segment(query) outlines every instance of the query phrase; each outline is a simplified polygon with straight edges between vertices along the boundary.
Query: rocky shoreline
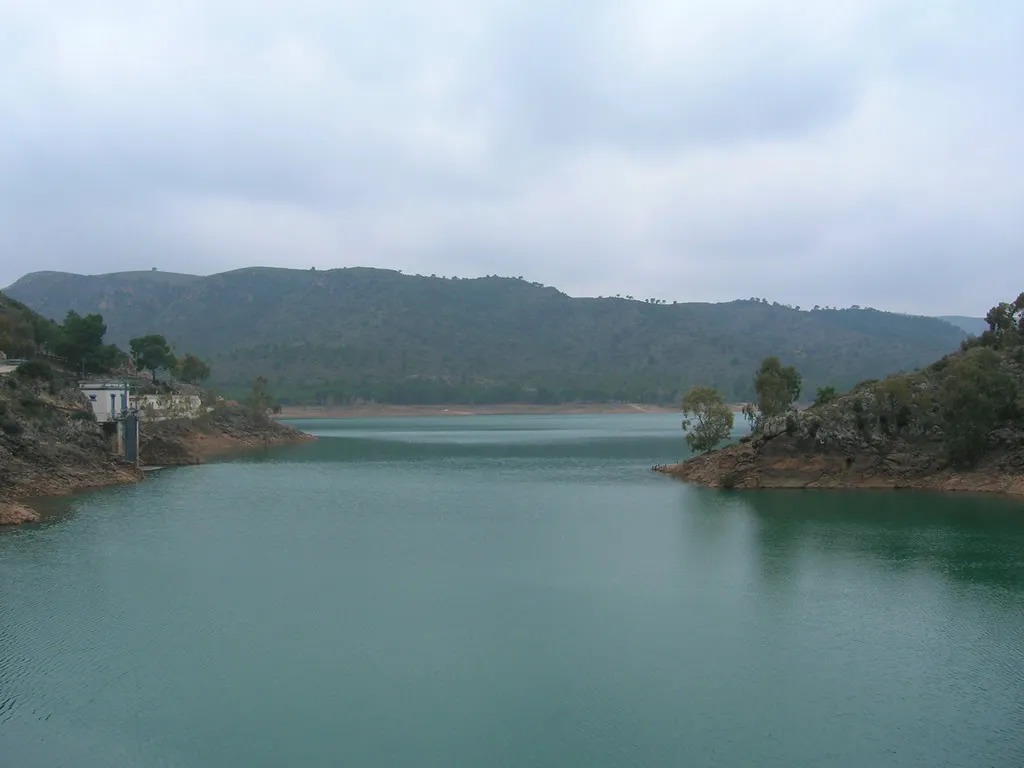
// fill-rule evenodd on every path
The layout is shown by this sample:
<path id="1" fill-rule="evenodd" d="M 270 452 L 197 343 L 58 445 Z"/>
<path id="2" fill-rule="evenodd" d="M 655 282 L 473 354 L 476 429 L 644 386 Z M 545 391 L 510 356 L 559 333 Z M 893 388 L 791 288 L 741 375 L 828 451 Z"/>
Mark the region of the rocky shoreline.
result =
<path id="1" fill-rule="evenodd" d="M 111 454 L 109 441 L 90 414 L 88 403 L 74 385 L 61 386 L 53 393 L 42 387 L 10 379 L 4 381 L 3 430 L 0 434 L 0 525 L 9 526 L 40 521 L 40 515 L 30 506 L 33 498 L 66 496 L 90 489 L 140 482 L 145 474 L 139 467 L 119 460 Z M 142 423 L 140 453 L 142 465 L 177 466 L 199 464 L 216 454 L 304 442 L 316 438 L 271 420 L 254 418 L 244 407 L 223 406 L 201 418 Z"/>
<path id="2" fill-rule="evenodd" d="M 655 471 L 704 487 L 736 489 L 903 489 L 946 492 L 992 493 L 1024 497 L 1024 472 L 997 462 L 967 471 L 957 471 L 938 461 L 927 461 L 912 453 L 880 455 L 857 455 L 808 452 L 788 441 L 781 441 L 767 450 L 749 441 L 676 464 L 654 467 Z"/>
<path id="3" fill-rule="evenodd" d="M 133 465 L 122 462 L 112 455 L 109 440 L 93 417 L 88 403 L 73 376 L 55 370 L 41 376 L 7 375 L 0 378 L 0 526 L 36 521 L 40 518 L 27 500 L 38 497 L 64 496 L 93 488 L 136 482 L 142 479 L 143 473 Z"/>
<path id="4" fill-rule="evenodd" d="M 113 463 L 109 472 L 105 472 L 98 477 L 86 477 L 70 468 L 52 475 L 44 482 L 28 482 L 7 490 L 0 498 L 0 527 L 40 521 L 41 517 L 30 505 L 30 500 L 46 497 L 63 497 L 90 490 L 134 483 L 142 481 L 144 477 L 142 470 L 130 464 Z"/>
<path id="5" fill-rule="evenodd" d="M 152 466 L 184 466 L 200 464 L 209 458 L 238 451 L 300 443 L 315 440 L 313 436 L 270 419 L 263 420 L 255 419 L 242 407 L 221 406 L 203 418 L 169 420 L 146 425 L 141 438 L 140 457 L 142 464 Z"/>
<path id="6" fill-rule="evenodd" d="M 653 467 L 655 471 L 701 486 L 731 489 L 907 489 L 948 492 L 994 493 L 1024 497 L 1024 432 L 1010 426 L 990 432 L 986 454 L 970 469 L 955 466 L 949 460 L 942 431 L 933 427 L 915 429 L 913 423 L 899 429 L 887 429 L 878 418 L 877 400 L 871 391 L 851 395 L 834 404 L 767 420 L 757 431 L 726 447 L 671 465 Z"/>

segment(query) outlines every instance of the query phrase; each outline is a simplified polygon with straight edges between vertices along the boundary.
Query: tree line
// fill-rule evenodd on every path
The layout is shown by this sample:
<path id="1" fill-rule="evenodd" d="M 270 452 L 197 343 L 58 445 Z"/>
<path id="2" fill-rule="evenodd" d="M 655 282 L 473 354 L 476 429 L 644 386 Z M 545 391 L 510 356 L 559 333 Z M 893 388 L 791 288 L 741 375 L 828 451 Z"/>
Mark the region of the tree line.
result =
<path id="1" fill-rule="evenodd" d="M 166 372 L 177 380 L 191 384 L 197 384 L 208 379 L 211 374 L 210 364 L 193 354 L 187 353 L 180 357 L 176 356 L 173 347 L 163 335 L 153 334 L 130 339 L 128 353 L 115 345 L 104 343 L 107 328 L 101 314 L 81 315 L 71 309 L 62 323 L 51 323 L 42 329 L 38 339 L 38 351 L 61 359 L 72 369 L 82 374 L 103 374 L 117 369 L 130 360 L 137 370 L 148 371 L 156 383 L 160 372 Z"/>

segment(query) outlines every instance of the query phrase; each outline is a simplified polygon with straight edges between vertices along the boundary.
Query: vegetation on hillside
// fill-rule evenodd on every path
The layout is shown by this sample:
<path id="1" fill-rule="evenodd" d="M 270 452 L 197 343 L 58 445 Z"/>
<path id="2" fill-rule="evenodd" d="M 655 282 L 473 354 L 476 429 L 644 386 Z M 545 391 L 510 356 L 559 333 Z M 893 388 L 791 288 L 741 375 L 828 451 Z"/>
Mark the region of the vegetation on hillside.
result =
<path id="1" fill-rule="evenodd" d="M 42 356 L 60 359 L 74 371 L 86 373 L 99 373 L 115 367 L 124 354 L 114 345 L 104 343 L 106 326 L 100 314 L 81 315 L 70 309 L 60 324 L 44 318 L 25 305 L 5 295 L 0 295 L 0 349 L 10 358 L 28 359 Z"/>
<path id="2" fill-rule="evenodd" d="M 106 326 L 101 315 L 93 314 L 82 316 L 73 311 L 68 311 L 63 323 L 55 327 L 49 345 L 55 355 L 68 363 L 72 370 L 88 373 L 104 373 L 117 366 L 124 356 L 116 345 L 103 343 L 106 332 Z"/>
<path id="3" fill-rule="evenodd" d="M 158 371 L 166 371 L 182 382 L 195 384 L 210 377 L 210 365 L 194 354 L 188 353 L 179 360 L 163 335 L 153 334 L 129 340 L 130 354 L 126 354 L 114 344 L 106 343 L 107 329 L 103 316 L 97 313 L 82 315 L 70 309 L 60 324 L 46 319 L 21 303 L 0 293 L 0 349 L 10 359 L 29 359 L 15 372 L 22 378 L 49 378 L 54 371 L 53 364 L 58 364 L 75 375 L 104 374 L 123 370 L 129 358 L 139 369 L 149 371 L 156 384 Z"/>
<path id="4" fill-rule="evenodd" d="M 17 301 L 4 294 L 0 294 L 0 350 L 10 358 L 27 359 L 37 356 L 45 347 L 48 341 L 52 339 L 56 324 L 38 314 L 23 303 Z"/>
<path id="5" fill-rule="evenodd" d="M 8 290 L 45 314 L 60 318 L 66 311 L 103 312 L 112 340 L 122 344 L 139 335 L 166 334 L 169 343 L 211 360 L 211 383 L 230 397 L 243 399 L 252 379 L 263 374 L 283 402 L 333 405 L 357 400 L 396 403 L 466 403 L 600 401 L 676 403 L 693 384 L 711 385 L 730 401 L 749 401 L 758 397 L 749 373 L 768 354 L 801 371 L 805 392 L 829 385 L 845 390 L 857 382 L 920 366 L 957 348 L 966 334 L 943 321 L 857 308 L 800 310 L 756 299 L 719 304 L 674 304 L 618 298 L 571 298 L 558 290 L 516 278 L 451 279 L 405 275 L 377 269 L 295 270 L 254 268 L 197 278 L 146 272 L 90 277 L 46 273 L 26 276 Z"/>

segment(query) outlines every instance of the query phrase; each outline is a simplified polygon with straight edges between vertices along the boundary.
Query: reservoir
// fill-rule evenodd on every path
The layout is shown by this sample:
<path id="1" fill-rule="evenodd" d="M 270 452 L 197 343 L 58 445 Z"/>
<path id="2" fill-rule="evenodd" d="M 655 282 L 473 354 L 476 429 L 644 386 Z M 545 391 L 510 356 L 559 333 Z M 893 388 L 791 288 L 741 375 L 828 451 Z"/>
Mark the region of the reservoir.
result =
<path id="1" fill-rule="evenodd" d="M 0 532 L 0 765 L 34 767 L 472 766 L 547 767 L 699 766 L 797 768 L 1024 767 L 1024 502 L 1004 498 L 884 492 L 728 492 L 693 488 L 649 470 L 687 455 L 677 415 L 489 416 L 303 421 L 294 424 L 321 439 L 200 466 L 152 472 L 144 483 L 52 502 L 45 523 Z"/>

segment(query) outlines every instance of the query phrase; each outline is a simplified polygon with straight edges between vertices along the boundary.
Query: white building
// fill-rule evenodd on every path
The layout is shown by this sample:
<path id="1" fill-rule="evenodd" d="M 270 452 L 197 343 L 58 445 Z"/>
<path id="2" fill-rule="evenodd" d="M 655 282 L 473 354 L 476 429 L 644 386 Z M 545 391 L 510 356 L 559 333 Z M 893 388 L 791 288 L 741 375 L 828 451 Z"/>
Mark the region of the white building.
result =
<path id="1" fill-rule="evenodd" d="M 98 423 L 102 425 L 104 432 L 111 441 L 111 451 L 126 461 L 138 464 L 139 455 L 139 416 L 131 400 L 128 382 L 112 379 L 81 383 L 80 388 L 87 398 Z"/>
<path id="2" fill-rule="evenodd" d="M 129 409 L 129 388 L 127 382 L 114 380 L 83 382 L 79 387 L 89 400 L 93 412 L 98 423 L 111 423 Z"/>

